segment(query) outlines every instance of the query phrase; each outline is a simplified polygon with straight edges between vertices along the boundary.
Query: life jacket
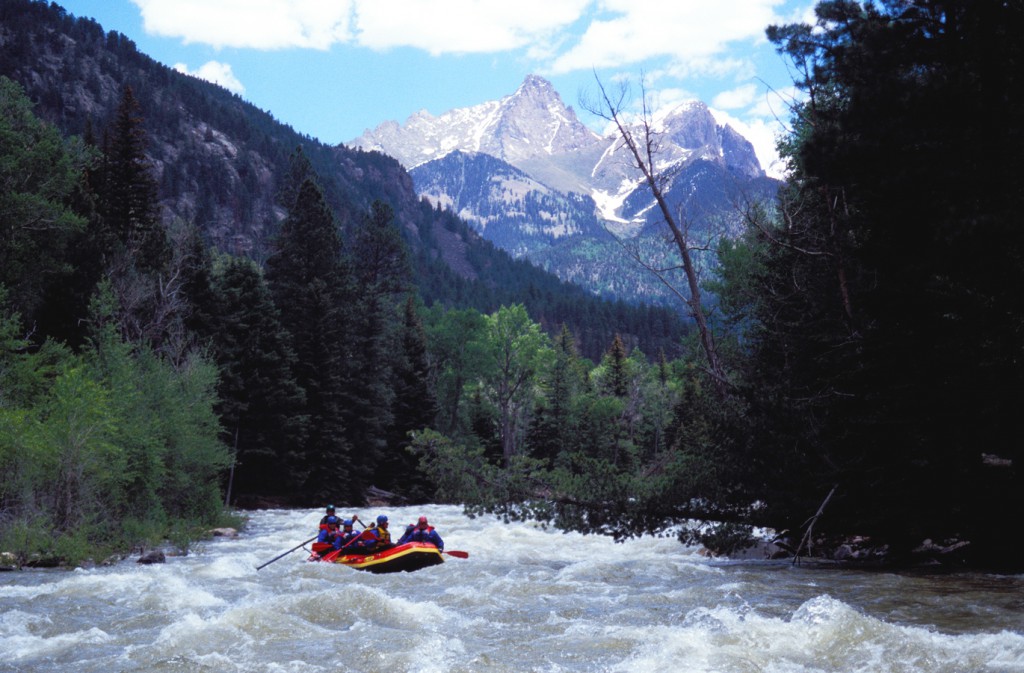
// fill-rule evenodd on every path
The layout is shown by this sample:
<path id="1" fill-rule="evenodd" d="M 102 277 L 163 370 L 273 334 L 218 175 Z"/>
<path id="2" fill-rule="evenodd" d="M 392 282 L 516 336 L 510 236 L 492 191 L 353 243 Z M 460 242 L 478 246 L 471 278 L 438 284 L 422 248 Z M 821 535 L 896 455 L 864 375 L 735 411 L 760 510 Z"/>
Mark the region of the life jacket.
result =
<path id="1" fill-rule="evenodd" d="M 367 528 L 360 533 L 343 544 L 342 549 L 351 552 L 357 550 L 363 550 L 367 547 L 373 544 L 372 540 L 376 540 L 376 537 L 372 531 L 376 529 Z"/>

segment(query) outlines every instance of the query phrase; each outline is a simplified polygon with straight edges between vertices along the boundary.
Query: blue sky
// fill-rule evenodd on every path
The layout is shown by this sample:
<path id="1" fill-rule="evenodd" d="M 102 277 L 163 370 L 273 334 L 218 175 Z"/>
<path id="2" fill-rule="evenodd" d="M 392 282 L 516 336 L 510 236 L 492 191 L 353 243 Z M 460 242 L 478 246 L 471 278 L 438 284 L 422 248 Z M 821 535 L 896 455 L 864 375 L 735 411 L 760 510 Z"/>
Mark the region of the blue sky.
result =
<path id="1" fill-rule="evenodd" d="M 95 18 L 105 29 L 125 33 L 144 53 L 169 66 L 221 84 L 301 132 L 331 144 L 349 141 L 386 120 L 401 122 L 423 108 L 434 115 L 512 94 L 528 73 L 546 77 L 587 124 L 600 131 L 603 125 L 580 109 L 579 99 L 596 92 L 595 73 L 606 85 L 628 78 L 637 92 L 641 76 L 655 109 L 670 107 L 689 99 L 700 98 L 751 139 L 767 169 L 773 160 L 773 138 L 787 118 L 786 103 L 793 96 L 792 79 L 784 61 L 763 36 L 768 24 L 810 20 L 814 2 L 807 0 L 65 0 L 58 0 L 73 16 Z"/>

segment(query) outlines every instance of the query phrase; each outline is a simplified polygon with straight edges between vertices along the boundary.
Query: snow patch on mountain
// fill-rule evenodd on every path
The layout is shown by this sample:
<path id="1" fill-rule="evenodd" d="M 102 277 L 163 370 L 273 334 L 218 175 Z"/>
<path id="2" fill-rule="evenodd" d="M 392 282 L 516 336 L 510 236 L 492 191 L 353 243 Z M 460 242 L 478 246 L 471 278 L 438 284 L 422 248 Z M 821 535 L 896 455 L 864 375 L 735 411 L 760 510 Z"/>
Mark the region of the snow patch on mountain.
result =
<path id="1" fill-rule="evenodd" d="M 489 101 L 472 107 L 453 109 L 435 117 L 425 110 L 410 116 L 402 126 L 392 121 L 385 122 L 347 144 L 363 149 L 381 151 L 395 157 L 409 169 L 455 150 L 486 153 L 515 165 L 533 157 L 569 152 L 594 142 L 598 137 L 579 121 L 572 109 L 566 106 L 549 82 L 540 77 L 528 76 L 516 92 L 497 101 Z"/>
<path id="2" fill-rule="evenodd" d="M 424 110 L 409 117 L 404 124 L 384 122 L 348 144 L 390 154 L 407 166 L 418 194 L 434 205 L 450 209 L 496 245 L 517 257 L 525 257 L 571 282 L 580 282 L 596 292 L 637 299 L 675 300 L 665 289 L 642 274 L 614 238 L 624 239 L 669 266 L 660 211 L 629 150 L 617 132 L 601 135 L 584 126 L 547 80 L 530 75 L 511 96 L 434 115 Z M 688 227 L 708 238 L 735 229 L 737 195 L 749 189 L 754 196 L 771 192 L 773 182 L 765 177 L 751 143 L 701 101 L 689 101 L 650 119 L 656 172 L 664 179 L 664 191 L 673 208 L 685 209 Z M 647 140 L 642 122 L 627 129 L 641 145 Z"/>

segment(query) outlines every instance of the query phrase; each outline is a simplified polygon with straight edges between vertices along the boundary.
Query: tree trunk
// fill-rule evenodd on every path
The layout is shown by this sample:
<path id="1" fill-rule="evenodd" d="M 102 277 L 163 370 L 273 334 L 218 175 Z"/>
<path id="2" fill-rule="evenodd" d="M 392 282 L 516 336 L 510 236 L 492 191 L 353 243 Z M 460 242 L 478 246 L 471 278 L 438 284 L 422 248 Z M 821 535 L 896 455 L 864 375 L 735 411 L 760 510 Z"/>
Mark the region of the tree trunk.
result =
<path id="1" fill-rule="evenodd" d="M 622 118 L 621 106 L 625 95 L 625 90 L 618 102 L 612 102 L 603 85 L 598 81 L 602 101 L 599 106 L 584 106 L 600 116 L 613 122 L 652 193 L 670 231 L 681 258 L 690 297 L 684 300 L 697 325 L 702 349 L 708 362 L 708 369 L 720 393 L 724 393 L 727 385 L 727 378 L 718 356 L 714 338 L 702 307 L 697 272 L 691 256 L 686 233 L 672 214 L 661 187 L 658 175 L 655 171 L 654 155 L 656 151 L 656 144 L 646 100 L 644 100 L 641 121 L 643 147 L 640 146 L 632 131 L 626 125 Z"/>

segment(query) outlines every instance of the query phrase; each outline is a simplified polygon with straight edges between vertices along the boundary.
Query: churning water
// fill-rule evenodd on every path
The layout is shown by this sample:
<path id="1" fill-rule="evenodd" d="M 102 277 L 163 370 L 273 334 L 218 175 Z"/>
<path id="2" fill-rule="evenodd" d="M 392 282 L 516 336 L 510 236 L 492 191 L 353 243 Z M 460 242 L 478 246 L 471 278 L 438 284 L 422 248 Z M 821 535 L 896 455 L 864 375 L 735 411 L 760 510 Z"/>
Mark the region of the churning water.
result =
<path id="1" fill-rule="evenodd" d="M 645 539 L 616 544 L 606 538 L 556 533 L 529 523 L 505 525 L 488 518 L 468 519 L 454 506 L 386 509 L 396 530 L 425 513 L 443 536 L 448 549 L 468 551 L 470 559 L 447 557 L 444 564 L 412 573 L 376 575 L 329 564 L 306 563 L 302 549 L 256 572 L 255 567 L 313 535 L 321 513 L 278 510 L 255 512 L 241 538 L 210 542 L 187 557 L 172 557 L 164 565 L 142 566 L 129 560 L 113 567 L 71 571 L 25 571 L 0 574 L 0 672 L 209 672 L 213 673 L 420 672 L 426 673 L 655 671 L 704 672 L 1024 673 L 1024 578 L 974 574 L 930 576 L 815 569 L 778 562 L 734 562 L 708 559 L 670 539 Z"/>

